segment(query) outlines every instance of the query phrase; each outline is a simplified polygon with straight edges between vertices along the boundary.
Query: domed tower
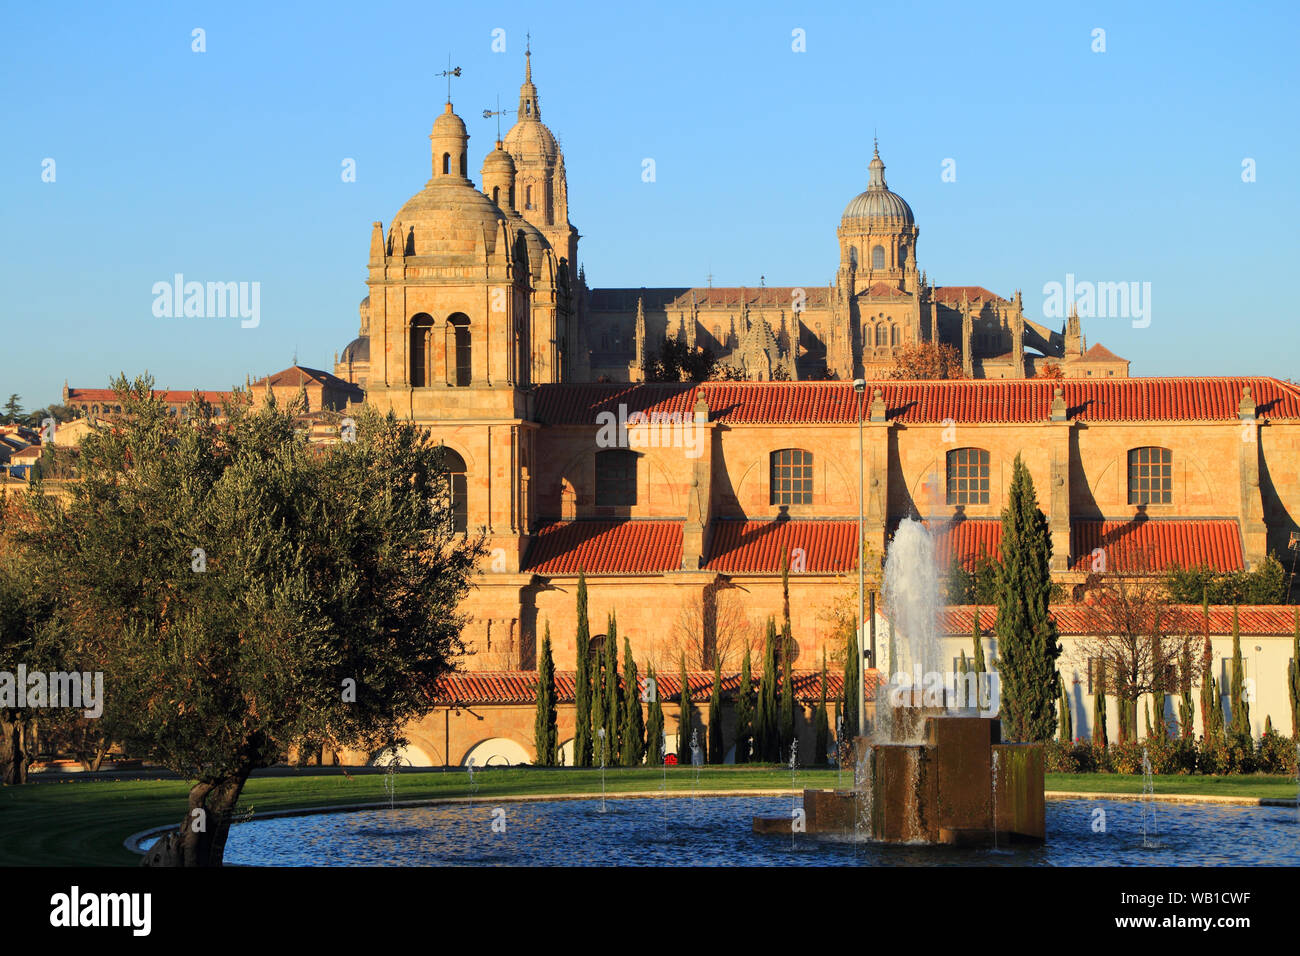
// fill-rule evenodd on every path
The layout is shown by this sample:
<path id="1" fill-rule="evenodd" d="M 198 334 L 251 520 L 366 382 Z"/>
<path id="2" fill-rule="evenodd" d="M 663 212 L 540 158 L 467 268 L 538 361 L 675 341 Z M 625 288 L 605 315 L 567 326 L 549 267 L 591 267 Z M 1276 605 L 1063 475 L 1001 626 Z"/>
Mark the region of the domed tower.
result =
<path id="1" fill-rule="evenodd" d="M 515 248 L 515 259 L 525 267 L 530 282 L 529 315 L 530 324 L 528 340 L 531 344 L 530 379 L 535 384 L 561 382 L 564 362 L 564 342 L 571 316 L 572 302 L 566 267 L 558 261 L 548 240 L 539 229 L 521 215 L 516 207 L 515 181 L 517 172 L 513 159 L 498 139 L 495 149 L 485 157 L 482 169 L 483 192 L 505 213 Z"/>
<path id="2" fill-rule="evenodd" d="M 828 362 L 842 375 L 876 375 L 892 364 L 894 349 L 920 341 L 927 325 L 922 314 L 923 302 L 916 256 L 917 228 L 911 208 L 903 198 L 889 189 L 877 144 L 869 165 L 868 189 L 854 197 L 845 208 L 837 233 L 840 247 L 838 323 L 844 326 L 836 339 L 839 346 L 834 356 L 828 354 Z"/>
<path id="3" fill-rule="evenodd" d="M 577 270 L 579 232 L 569 221 L 565 158 L 553 133 L 541 120 L 540 98 L 531 73 L 531 48 L 526 50 L 525 78 L 520 90 L 516 121 L 504 138 L 504 148 L 510 155 L 516 166 L 514 203 L 520 214 L 543 233 L 556 256 L 560 267 L 568 276 L 575 307 L 574 320 L 570 323 L 560 348 L 563 358 L 561 377 L 567 381 L 582 381 L 590 374 L 589 357 L 583 332 L 585 291 Z"/>

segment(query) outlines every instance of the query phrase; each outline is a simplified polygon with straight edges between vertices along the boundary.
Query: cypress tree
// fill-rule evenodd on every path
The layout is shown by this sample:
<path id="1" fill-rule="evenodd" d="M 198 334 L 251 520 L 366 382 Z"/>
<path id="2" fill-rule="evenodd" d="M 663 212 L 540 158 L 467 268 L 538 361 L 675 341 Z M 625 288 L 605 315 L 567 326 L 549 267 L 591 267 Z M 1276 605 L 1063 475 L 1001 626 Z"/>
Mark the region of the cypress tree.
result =
<path id="1" fill-rule="evenodd" d="M 829 744 L 829 725 L 827 709 L 827 670 L 825 649 L 823 647 L 823 665 L 821 675 L 820 697 L 814 720 L 815 730 L 815 741 L 814 766 L 823 766 L 827 763 Z"/>
<path id="2" fill-rule="evenodd" d="M 707 743 L 708 755 L 708 763 L 713 764 L 720 764 L 724 762 L 725 753 L 723 737 L 721 693 L 721 672 L 720 657 L 715 654 L 715 668 L 708 723 L 708 739 Z"/>
<path id="3" fill-rule="evenodd" d="M 596 655 L 591 665 L 592 735 L 592 766 L 609 765 L 608 752 L 609 743 L 604 674 L 605 652 L 603 647 Z"/>
<path id="4" fill-rule="evenodd" d="M 788 631 L 788 621 L 783 625 L 782 642 L 782 668 L 779 719 L 779 729 L 780 751 L 778 759 L 788 762 L 796 732 L 796 719 L 793 689 L 792 640 Z"/>
<path id="5" fill-rule="evenodd" d="M 778 726 L 775 647 L 777 640 L 775 621 L 769 616 L 764 640 L 764 666 L 759 688 L 755 727 L 755 738 L 756 752 L 761 762 L 778 762 L 780 744 Z"/>
<path id="6" fill-rule="evenodd" d="M 623 728 L 620 743 L 620 753 L 623 766 L 640 766 L 645 753 L 645 734 L 639 687 L 639 677 L 637 667 L 630 648 L 630 640 L 624 638 L 624 695 L 625 699 Z"/>
<path id="7" fill-rule="evenodd" d="M 1131 723 L 1131 716 L 1130 705 L 1132 702 L 1127 699 L 1117 696 L 1118 712 L 1118 742 L 1123 743 L 1128 741 L 1132 732 Z"/>
<path id="8" fill-rule="evenodd" d="M 735 760 L 737 764 L 748 763 L 750 758 L 750 749 L 754 736 L 754 694 L 752 684 L 751 648 L 747 644 L 743 662 L 740 683 L 735 700 L 736 716 L 735 745 Z"/>
<path id="9" fill-rule="evenodd" d="M 1056 706 L 1060 691 L 1056 663 L 1061 651 L 1056 625 L 1050 614 L 1049 601 L 1051 592 L 1050 563 L 1052 549 L 1046 516 L 1038 507 L 1031 475 L 1017 454 L 1007 505 L 1002 514 L 1001 560 L 995 567 L 999 609 L 995 627 L 1000 655 L 1003 725 L 1012 741 L 1044 741 L 1051 737 L 1057 726 Z"/>
<path id="10" fill-rule="evenodd" d="M 1203 589 L 1203 623 L 1204 639 L 1201 663 L 1202 676 L 1201 697 L 1203 728 L 1203 736 L 1208 740 L 1219 740 L 1222 727 L 1222 708 L 1218 696 L 1217 683 L 1213 675 L 1213 658 L 1207 590 Z"/>
<path id="11" fill-rule="evenodd" d="M 846 653 L 843 680 L 843 691 L 841 713 L 843 717 L 842 732 L 846 742 L 851 741 L 858 735 L 859 727 L 858 709 L 859 705 L 858 660 L 859 653 L 857 635 L 859 627 L 855 616 L 853 627 L 846 637 Z"/>
<path id="12" fill-rule="evenodd" d="M 692 758 L 690 743 L 692 728 L 692 708 L 685 654 L 683 652 L 681 659 L 678 730 L 678 736 L 677 757 L 679 765 L 690 765 Z"/>
<path id="13" fill-rule="evenodd" d="M 664 716 L 662 706 L 662 694 L 658 686 L 653 665 L 649 663 L 647 675 L 655 689 L 647 708 L 646 741 L 646 765 L 661 765 L 666 757 L 663 750 Z"/>
<path id="14" fill-rule="evenodd" d="M 622 708 L 623 702 L 623 694 L 619 685 L 616 614 L 611 610 L 608 621 L 605 648 L 605 690 L 606 694 L 605 711 L 608 728 L 607 741 L 607 763 L 612 766 L 621 763 L 620 745 L 620 737 L 624 719 Z"/>
<path id="15" fill-rule="evenodd" d="M 579 572 L 576 601 L 577 630 L 576 638 L 574 766 L 587 767 L 592 766 L 591 679 L 591 666 L 589 650 L 589 625 L 587 611 L 587 592 L 584 574 L 580 568 Z"/>
<path id="16" fill-rule="evenodd" d="M 1232 718 L 1231 730 L 1234 737 L 1244 741 L 1249 741 L 1251 737 L 1251 727 L 1249 709 L 1245 686 L 1244 665 L 1240 641 L 1238 610 L 1234 604 L 1232 629 L 1233 647 L 1232 674 L 1230 691 Z"/>
<path id="17" fill-rule="evenodd" d="M 1293 737 L 1300 739 L 1300 607 L 1295 612 L 1293 650 L 1292 658 L 1288 668 L 1288 685 L 1293 733 Z"/>
<path id="18" fill-rule="evenodd" d="M 555 766 L 558 737 L 554 669 L 549 628 L 547 621 L 538 667 L 538 679 L 536 696 L 535 739 L 538 766 Z"/>
<path id="19" fill-rule="evenodd" d="M 1106 719 L 1105 676 L 1106 672 L 1105 660 L 1104 656 L 1097 659 L 1097 668 L 1096 685 L 1094 689 L 1092 737 L 1094 745 L 1108 746 Z"/>
<path id="20" fill-rule="evenodd" d="M 1154 736 L 1151 713 L 1151 704 L 1150 699 L 1144 700 L 1145 716 L 1145 735 L 1148 739 Z"/>
<path id="21" fill-rule="evenodd" d="M 1058 737 L 1061 742 L 1068 743 L 1073 742 L 1072 716 L 1066 691 L 1062 688 L 1058 709 L 1059 720 L 1058 729 Z"/>
<path id="22" fill-rule="evenodd" d="M 980 610 L 977 606 L 974 613 L 972 638 L 973 646 L 973 667 L 975 675 L 976 699 L 973 703 L 968 705 L 984 709 L 983 689 L 985 680 L 984 675 L 987 669 L 986 661 L 982 641 L 982 629 L 980 621 Z M 986 702 L 992 707 L 992 700 Z"/>

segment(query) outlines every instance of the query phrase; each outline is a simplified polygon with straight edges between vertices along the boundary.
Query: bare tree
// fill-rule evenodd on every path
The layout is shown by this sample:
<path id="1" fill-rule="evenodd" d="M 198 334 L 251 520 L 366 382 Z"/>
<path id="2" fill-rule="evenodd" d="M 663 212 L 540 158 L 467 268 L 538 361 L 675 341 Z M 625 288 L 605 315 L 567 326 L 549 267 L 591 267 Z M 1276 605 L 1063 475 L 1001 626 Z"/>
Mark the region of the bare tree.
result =
<path id="1" fill-rule="evenodd" d="M 1076 646 L 1075 652 L 1094 676 L 1104 670 L 1104 687 L 1094 686 L 1094 692 L 1114 696 L 1125 709 L 1123 722 L 1134 739 L 1137 735 L 1137 704 L 1143 695 L 1186 694 L 1198 676 L 1190 665 L 1201 641 L 1171 603 L 1161 582 L 1137 568 L 1122 572 L 1107 572 L 1090 576 L 1085 589 L 1085 618 L 1087 634 Z"/>
<path id="2" fill-rule="evenodd" d="M 658 663 L 667 668 L 685 655 L 689 670 L 712 670 L 718 660 L 724 670 L 739 668 L 746 648 L 750 645 L 754 626 L 748 615 L 741 593 L 719 578 L 706 586 L 696 595 L 685 601 L 661 647 Z"/>

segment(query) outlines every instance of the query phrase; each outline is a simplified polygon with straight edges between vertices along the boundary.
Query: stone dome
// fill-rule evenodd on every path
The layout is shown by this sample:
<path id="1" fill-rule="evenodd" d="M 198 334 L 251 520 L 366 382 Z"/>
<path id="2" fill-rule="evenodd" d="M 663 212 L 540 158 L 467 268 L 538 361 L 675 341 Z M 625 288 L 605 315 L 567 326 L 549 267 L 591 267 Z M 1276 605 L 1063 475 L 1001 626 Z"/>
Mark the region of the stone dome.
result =
<path id="1" fill-rule="evenodd" d="M 909 205 L 900 196 L 888 189 L 884 175 L 885 166 L 878 153 L 877 149 L 869 166 L 869 182 L 868 189 L 854 197 L 845 208 L 842 219 L 900 219 L 907 225 L 914 225 L 914 217 Z"/>
<path id="2" fill-rule="evenodd" d="M 504 139 L 504 146 L 518 162 L 535 162 L 539 159 L 547 165 L 554 165 L 558 156 L 558 146 L 553 135 L 547 126 L 535 118 L 527 118 L 519 121 L 509 130 Z"/>
<path id="3" fill-rule="evenodd" d="M 489 252 L 493 251 L 502 224 L 507 219 L 502 210 L 468 181 L 450 177 L 435 177 L 405 203 L 392 219 L 393 227 L 399 229 L 401 242 L 406 243 L 409 235 L 413 240 L 412 247 L 404 247 L 405 254 L 418 256 L 457 255 L 471 255 L 486 233 Z"/>
<path id="4" fill-rule="evenodd" d="M 369 336 L 359 336 L 347 345 L 341 354 L 341 363 L 347 363 L 368 362 L 370 349 Z"/>

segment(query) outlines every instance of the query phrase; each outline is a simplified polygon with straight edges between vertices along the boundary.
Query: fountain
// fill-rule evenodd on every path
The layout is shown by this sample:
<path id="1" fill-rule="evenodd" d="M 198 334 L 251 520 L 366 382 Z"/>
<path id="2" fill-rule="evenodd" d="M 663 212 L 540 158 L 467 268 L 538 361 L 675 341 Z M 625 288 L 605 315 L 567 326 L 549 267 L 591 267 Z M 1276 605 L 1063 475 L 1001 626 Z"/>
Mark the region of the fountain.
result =
<path id="1" fill-rule="evenodd" d="M 1147 748 L 1143 747 L 1142 756 L 1143 786 L 1142 813 L 1142 845 L 1146 850 L 1157 847 L 1158 831 L 1156 824 L 1154 797 L 1154 782 L 1152 766 Z M 1150 832 L 1148 828 L 1148 817 L 1150 821 Z"/>
<path id="2" fill-rule="evenodd" d="M 886 555 L 883 592 L 890 625 L 878 649 L 879 672 L 888 678 L 877 684 L 871 734 L 853 740 L 854 782 L 852 791 L 804 790 L 805 832 L 840 833 L 887 843 L 990 844 L 999 841 L 1041 841 L 1045 838 L 1044 757 L 1041 744 L 1003 744 L 992 688 L 976 687 L 976 707 L 957 707 L 956 675 L 946 674 L 939 635 L 939 575 L 932 538 L 923 523 L 909 519 L 901 522 Z M 753 830 L 760 833 L 790 832 L 788 817 L 754 817 Z"/>
<path id="3" fill-rule="evenodd" d="M 600 742 L 600 767 L 601 773 L 602 795 L 600 812 L 603 813 L 607 812 L 606 801 L 606 785 L 605 781 L 606 759 L 606 749 L 605 745 L 606 735 L 606 731 L 603 727 L 598 729 L 598 735 Z"/>

